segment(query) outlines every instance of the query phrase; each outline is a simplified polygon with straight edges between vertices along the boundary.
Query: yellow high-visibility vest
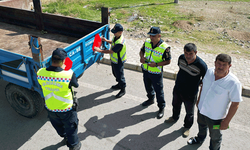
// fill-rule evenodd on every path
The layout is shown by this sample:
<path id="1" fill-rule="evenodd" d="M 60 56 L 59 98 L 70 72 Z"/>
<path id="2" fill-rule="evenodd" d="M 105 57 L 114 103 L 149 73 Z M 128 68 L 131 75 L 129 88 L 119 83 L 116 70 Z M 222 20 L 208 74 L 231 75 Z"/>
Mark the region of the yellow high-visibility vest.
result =
<path id="1" fill-rule="evenodd" d="M 114 42 L 113 43 L 115 36 L 112 41 L 112 42 L 111 46 L 112 44 L 112 48 L 113 48 L 115 44 L 122 44 L 123 46 L 122 50 L 120 52 L 120 56 L 121 60 L 123 63 L 127 60 L 126 49 L 126 45 L 125 40 L 123 35 L 121 35 L 119 39 L 118 39 Z M 115 53 L 110 54 L 110 58 L 113 63 L 117 64 L 118 62 L 118 53 L 117 53 L 113 52 Z"/>
<path id="2" fill-rule="evenodd" d="M 152 47 L 150 38 L 148 38 L 147 40 L 146 38 L 145 45 L 145 58 L 146 58 L 148 63 L 152 62 L 156 63 L 163 62 L 162 57 L 166 49 L 166 48 L 171 47 L 166 43 L 164 42 L 162 43 L 154 49 Z M 142 64 L 142 69 L 149 72 L 149 73 L 156 74 L 160 74 L 162 71 L 163 66 L 151 67 L 146 63 L 144 64 Z"/>
<path id="3" fill-rule="evenodd" d="M 37 73 L 37 77 L 38 81 L 41 86 L 45 100 L 45 106 L 46 106 L 48 110 L 55 112 L 66 112 L 72 109 L 73 101 L 73 96 L 71 91 L 68 87 L 73 74 L 73 70 L 57 72 L 51 71 L 47 71 L 46 68 L 40 68 Z"/>

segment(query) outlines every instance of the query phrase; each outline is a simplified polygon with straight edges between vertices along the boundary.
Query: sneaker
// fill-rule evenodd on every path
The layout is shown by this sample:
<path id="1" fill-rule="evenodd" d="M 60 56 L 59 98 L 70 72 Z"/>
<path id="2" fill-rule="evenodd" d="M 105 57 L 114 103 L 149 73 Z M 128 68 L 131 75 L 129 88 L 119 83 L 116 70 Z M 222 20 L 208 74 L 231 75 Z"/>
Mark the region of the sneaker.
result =
<path id="1" fill-rule="evenodd" d="M 158 114 L 157 115 L 157 119 L 161 119 L 164 115 L 164 108 L 160 108 Z"/>
<path id="2" fill-rule="evenodd" d="M 186 142 L 190 145 L 197 144 L 201 144 L 202 142 L 197 138 L 199 137 L 193 137 L 191 138 Z"/>
<path id="3" fill-rule="evenodd" d="M 111 88 L 111 89 L 116 90 L 117 90 L 121 89 L 119 85 L 117 83 L 115 86 L 114 84 Z"/>
<path id="4" fill-rule="evenodd" d="M 178 120 L 176 120 L 172 117 L 167 118 L 164 122 L 167 123 L 174 123 Z"/>
<path id="5" fill-rule="evenodd" d="M 146 106 L 145 107 L 150 105 L 154 103 L 154 101 L 152 100 L 146 100 L 148 101 L 144 101 L 142 104 L 142 106 Z"/>
<path id="6" fill-rule="evenodd" d="M 118 98 L 123 97 L 121 96 L 125 95 L 126 91 L 125 93 L 125 88 L 121 89 L 120 92 L 114 97 Z"/>
<path id="7" fill-rule="evenodd" d="M 185 138 L 189 136 L 190 129 L 188 128 L 183 127 L 182 136 Z"/>
<path id="8" fill-rule="evenodd" d="M 72 148 L 69 148 L 69 150 L 80 150 L 81 148 L 81 143 L 80 141 L 77 145 Z"/>

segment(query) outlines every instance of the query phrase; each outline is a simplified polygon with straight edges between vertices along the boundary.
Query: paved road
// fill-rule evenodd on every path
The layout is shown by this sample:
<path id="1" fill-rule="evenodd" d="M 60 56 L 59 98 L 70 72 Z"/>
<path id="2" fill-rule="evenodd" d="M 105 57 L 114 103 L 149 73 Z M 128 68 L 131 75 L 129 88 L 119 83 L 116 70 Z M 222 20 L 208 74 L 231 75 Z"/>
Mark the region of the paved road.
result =
<path id="1" fill-rule="evenodd" d="M 157 120 L 156 115 L 158 109 L 156 104 L 144 109 L 140 104 L 146 99 L 146 95 L 142 79 L 142 73 L 125 69 L 125 75 L 127 82 L 127 94 L 123 97 L 119 99 L 114 98 L 118 91 L 113 91 L 109 89 L 115 82 L 109 65 L 100 64 L 100 65 L 95 64 L 87 70 L 86 70 L 82 78 L 79 79 L 80 87 L 76 89 L 80 102 L 80 109 L 78 113 L 79 119 L 79 136 L 82 144 L 83 150 L 151 150 L 175 150 L 179 149 L 184 150 L 208 150 L 209 138 L 201 145 L 191 146 L 186 144 L 187 138 L 181 137 L 181 128 L 183 124 L 184 114 L 184 108 L 182 111 L 180 120 L 175 125 L 168 125 L 164 123 L 164 119 L 171 115 L 171 101 L 172 97 L 171 93 L 174 85 L 174 80 L 164 79 L 164 87 L 165 97 L 167 104 L 164 118 Z M 4 87 L 7 83 L 0 80 L 0 93 L 2 96 L 0 103 L 0 116 L 1 120 L 0 127 L 1 131 L 0 138 L 0 149 L 3 150 L 57 150 L 67 150 L 68 148 L 62 143 L 62 139 L 58 136 L 48 120 L 46 116 L 46 111 L 32 119 L 25 118 L 17 114 L 10 106 L 5 98 Z M 231 122 L 229 130 L 223 131 L 223 135 L 222 150 L 243 150 L 250 149 L 248 142 L 250 139 L 250 102 L 250 98 L 243 97 L 244 102 L 241 102 L 240 107 L 236 115 Z M 197 125 L 196 121 L 191 129 L 191 136 L 197 135 Z"/>

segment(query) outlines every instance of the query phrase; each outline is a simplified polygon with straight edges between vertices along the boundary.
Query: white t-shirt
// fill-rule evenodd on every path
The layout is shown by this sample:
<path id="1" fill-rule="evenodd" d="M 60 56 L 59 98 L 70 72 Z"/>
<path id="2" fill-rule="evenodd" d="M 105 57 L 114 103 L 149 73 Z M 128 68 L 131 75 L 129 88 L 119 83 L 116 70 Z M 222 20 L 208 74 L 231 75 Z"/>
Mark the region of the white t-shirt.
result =
<path id="1" fill-rule="evenodd" d="M 213 67 L 214 68 L 209 68 L 206 73 L 203 80 L 203 85 L 201 93 L 200 100 L 198 106 L 200 113 L 214 120 L 224 119 L 226 116 L 228 112 L 228 110 L 231 104 L 231 102 L 241 102 L 242 100 L 241 94 L 242 90 L 242 87 L 240 82 L 236 76 L 230 72 L 225 77 L 215 81 L 214 70 L 216 69 Z"/>

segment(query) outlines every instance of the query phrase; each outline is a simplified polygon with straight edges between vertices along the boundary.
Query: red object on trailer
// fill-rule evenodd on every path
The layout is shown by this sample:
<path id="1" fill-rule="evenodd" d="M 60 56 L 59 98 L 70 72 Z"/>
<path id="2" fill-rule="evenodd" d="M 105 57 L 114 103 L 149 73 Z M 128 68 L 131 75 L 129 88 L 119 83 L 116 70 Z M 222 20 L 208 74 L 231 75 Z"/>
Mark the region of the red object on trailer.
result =
<path id="1" fill-rule="evenodd" d="M 72 60 L 68 57 L 66 57 L 65 60 L 64 66 L 65 64 L 65 69 L 63 70 L 67 70 L 66 71 L 71 69 L 73 64 Z"/>
<path id="2" fill-rule="evenodd" d="M 94 40 L 93 44 L 92 49 L 94 52 L 94 47 L 98 47 L 99 48 L 101 46 L 102 42 L 101 38 L 99 34 L 96 34 Z"/>

